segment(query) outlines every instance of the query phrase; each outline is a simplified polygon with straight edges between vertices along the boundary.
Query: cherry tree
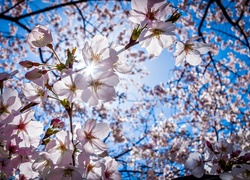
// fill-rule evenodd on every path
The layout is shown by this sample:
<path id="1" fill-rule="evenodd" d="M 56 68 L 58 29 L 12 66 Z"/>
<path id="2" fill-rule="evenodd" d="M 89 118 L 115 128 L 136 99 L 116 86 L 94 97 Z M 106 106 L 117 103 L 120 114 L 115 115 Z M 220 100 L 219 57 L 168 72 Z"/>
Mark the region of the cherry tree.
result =
<path id="1" fill-rule="evenodd" d="M 249 179 L 249 152 L 250 148 L 249 117 L 249 53 L 249 10 L 248 12 L 249 0 L 236 2 L 215 0 L 203 1 L 168 1 L 161 0 L 133 1 L 45 1 L 13 1 L 3 1 L 1 5 L 0 19 L 3 24 L 0 31 L 1 65 L 0 83 L 1 93 L 0 116 L 1 138 L 1 179 L 13 176 L 20 179 L 32 179 L 38 176 L 47 179 L 67 177 L 74 179 L 120 179 L 145 178 L 152 179 L 171 179 L 186 175 L 192 174 L 196 177 L 208 177 L 204 174 L 216 175 L 223 179 L 234 178 Z M 171 52 L 177 66 L 173 68 L 173 77 L 166 82 L 159 83 L 153 87 L 141 83 L 142 78 L 151 74 L 143 67 L 145 61 L 154 60 L 165 49 Z M 172 114 L 167 113 L 168 108 Z"/>

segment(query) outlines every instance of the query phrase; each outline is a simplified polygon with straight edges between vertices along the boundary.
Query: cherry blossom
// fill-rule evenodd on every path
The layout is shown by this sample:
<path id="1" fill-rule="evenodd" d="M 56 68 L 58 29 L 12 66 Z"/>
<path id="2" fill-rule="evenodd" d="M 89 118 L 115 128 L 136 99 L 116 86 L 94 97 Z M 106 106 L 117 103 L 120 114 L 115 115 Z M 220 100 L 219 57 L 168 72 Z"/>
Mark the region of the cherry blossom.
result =
<path id="1" fill-rule="evenodd" d="M 52 161 L 47 153 L 43 152 L 44 153 L 40 153 L 38 158 L 33 162 L 32 167 L 33 171 L 35 171 L 39 172 L 40 176 L 42 177 L 46 177 L 49 173 L 54 167 L 54 165 Z"/>
<path id="2" fill-rule="evenodd" d="M 70 103 L 75 102 L 75 101 L 80 99 L 82 91 L 86 89 L 87 89 L 87 83 L 84 75 L 80 73 L 76 73 L 72 71 L 67 71 L 62 77 L 62 79 L 56 82 L 53 86 L 54 90 L 61 99 L 67 99 Z"/>
<path id="3" fill-rule="evenodd" d="M 191 153 L 188 158 L 185 164 L 185 167 L 188 169 L 190 169 L 193 175 L 198 178 L 202 177 L 204 173 L 204 164 L 202 158 L 200 154 L 196 152 L 192 153 Z"/>
<path id="4" fill-rule="evenodd" d="M 20 172 L 21 175 L 22 173 L 25 177 L 25 178 L 29 179 L 33 179 L 37 177 L 38 175 L 38 173 L 34 171 L 33 172 L 32 166 L 32 162 L 25 162 L 21 164 L 19 168 Z"/>
<path id="5" fill-rule="evenodd" d="M 54 164 L 61 165 L 68 165 L 72 163 L 72 154 L 74 150 L 73 143 L 72 145 L 71 139 L 72 135 L 67 131 L 61 131 L 57 133 L 56 132 L 55 139 L 52 139 L 46 146 L 46 150 L 49 155 L 50 158 Z"/>
<path id="6" fill-rule="evenodd" d="M 187 62 L 192 65 L 195 66 L 201 63 L 201 54 L 205 54 L 206 53 L 210 50 L 210 46 L 204 43 L 198 42 L 193 42 L 196 40 L 202 38 L 198 36 L 196 36 L 186 41 L 186 43 L 180 42 L 178 41 L 176 45 L 176 51 L 174 55 L 176 56 L 176 61 L 175 65 L 178 66 L 182 63 L 185 58 Z"/>
<path id="7" fill-rule="evenodd" d="M 91 41 L 90 43 L 88 42 L 86 42 L 82 50 L 83 59 L 87 67 L 87 73 L 92 75 L 94 73 L 97 71 L 103 70 L 102 71 L 110 69 L 117 60 L 118 57 L 111 51 L 110 53 L 110 47 L 109 49 L 108 39 L 104 36 L 100 35 L 96 35 Z"/>
<path id="8" fill-rule="evenodd" d="M 155 56 L 156 56 L 160 55 L 161 51 L 165 48 L 169 47 L 174 44 L 175 40 L 175 37 L 173 32 L 175 28 L 175 27 L 172 22 L 152 22 L 148 24 L 148 28 L 142 31 L 142 32 L 139 38 L 139 42 L 141 46 L 142 47 L 146 48 L 147 52 Z"/>
<path id="9" fill-rule="evenodd" d="M 13 111 L 17 111 L 21 106 L 21 102 L 19 97 L 18 96 L 18 92 L 15 90 L 9 89 L 11 88 L 6 88 L 0 96 L 0 124 L 5 123 L 6 119 L 12 112 Z"/>
<path id="10" fill-rule="evenodd" d="M 22 88 L 22 90 L 25 96 L 29 101 L 37 103 L 44 102 L 47 98 L 48 94 L 46 93 L 48 93 L 44 86 L 44 84 L 38 85 L 34 83 L 25 83 Z"/>
<path id="11" fill-rule="evenodd" d="M 53 180 L 57 179 L 64 180 L 73 180 L 82 179 L 82 176 L 78 169 L 78 168 L 75 167 L 71 165 L 68 165 L 64 167 L 58 167 L 56 168 L 52 171 L 51 172 L 47 177 L 48 180 Z"/>
<path id="12" fill-rule="evenodd" d="M 108 102 L 114 100 L 116 96 L 115 87 L 119 82 L 119 78 L 118 75 L 111 71 L 105 72 L 99 71 L 101 72 L 96 73 L 89 77 L 88 82 L 88 89 L 91 91 L 85 91 L 83 92 L 81 97 L 83 101 L 87 102 L 90 105 L 88 106 L 93 106 L 98 104 L 100 99 L 101 101 Z"/>
<path id="13" fill-rule="evenodd" d="M 246 164 L 243 164 L 239 167 L 235 167 L 231 172 L 227 172 L 220 174 L 220 178 L 223 180 L 235 180 L 233 179 L 241 180 L 245 180 L 250 178 L 250 165 Z"/>
<path id="14" fill-rule="evenodd" d="M 164 0 L 153 0 L 155 1 L 149 0 L 132 0 L 131 2 L 131 6 L 132 10 L 130 11 L 130 15 L 131 15 L 129 19 L 133 22 L 138 24 L 142 24 L 142 26 L 149 22 L 154 21 L 165 21 L 166 19 L 166 14 L 167 16 L 170 12 L 170 8 L 166 1 Z"/>
<path id="15" fill-rule="evenodd" d="M 108 147 L 101 141 L 107 136 L 109 132 L 109 128 L 107 124 L 103 123 L 99 123 L 97 124 L 95 120 L 90 120 L 86 121 L 82 129 L 79 129 L 76 131 L 77 137 L 81 143 L 81 144 L 84 148 L 85 151 L 89 153 L 100 153 L 106 150 L 107 150 Z"/>
<path id="16" fill-rule="evenodd" d="M 104 178 L 104 180 L 121 180 L 121 176 L 119 172 L 118 171 L 117 172 L 118 164 L 115 160 L 110 157 L 106 157 L 104 158 L 105 162 Z"/>
<path id="17" fill-rule="evenodd" d="M 52 127 L 53 128 L 57 128 L 61 129 L 65 127 L 65 123 L 61 120 L 59 118 L 55 118 L 53 119 L 52 119 L 50 124 Z"/>
<path id="18" fill-rule="evenodd" d="M 27 39 L 30 45 L 35 48 L 38 47 L 43 47 L 49 44 L 53 41 L 52 37 L 51 32 L 48 28 L 42 25 L 37 25 L 28 35 L 28 39 Z"/>
<path id="19" fill-rule="evenodd" d="M 29 147 L 31 146 L 36 147 L 39 145 L 40 141 L 40 136 L 43 132 L 43 124 L 37 121 L 35 121 L 33 120 L 34 116 L 34 112 L 32 111 L 28 111 L 26 112 L 15 116 L 11 122 L 7 124 L 4 130 L 5 135 L 6 134 L 13 135 L 17 135 L 16 139 L 17 138 L 19 138 L 22 140 L 19 144 L 19 147 Z"/>

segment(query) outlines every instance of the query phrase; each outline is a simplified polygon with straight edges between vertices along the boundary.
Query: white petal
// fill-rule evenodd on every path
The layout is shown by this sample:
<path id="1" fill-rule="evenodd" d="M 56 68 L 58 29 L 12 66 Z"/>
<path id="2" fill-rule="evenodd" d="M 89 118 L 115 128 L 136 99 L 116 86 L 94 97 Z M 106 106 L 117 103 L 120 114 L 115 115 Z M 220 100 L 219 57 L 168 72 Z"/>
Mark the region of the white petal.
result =
<path id="1" fill-rule="evenodd" d="M 191 65 L 196 66 L 200 64 L 201 63 L 201 59 L 200 55 L 197 55 L 192 53 L 188 53 L 186 57 L 186 61 Z"/>
<path id="2" fill-rule="evenodd" d="M 193 168 L 192 173 L 195 177 L 200 178 L 204 175 L 204 168 L 202 167 L 198 167 L 194 169 Z"/>
<path id="3" fill-rule="evenodd" d="M 102 140 L 108 136 L 109 132 L 110 132 L 109 127 L 106 123 L 98 123 L 95 128 L 93 132 L 97 138 L 98 138 Z"/>
<path id="4" fill-rule="evenodd" d="M 186 54 L 187 53 L 183 52 L 177 56 L 176 59 L 175 65 L 178 66 L 180 65 L 185 57 Z"/>

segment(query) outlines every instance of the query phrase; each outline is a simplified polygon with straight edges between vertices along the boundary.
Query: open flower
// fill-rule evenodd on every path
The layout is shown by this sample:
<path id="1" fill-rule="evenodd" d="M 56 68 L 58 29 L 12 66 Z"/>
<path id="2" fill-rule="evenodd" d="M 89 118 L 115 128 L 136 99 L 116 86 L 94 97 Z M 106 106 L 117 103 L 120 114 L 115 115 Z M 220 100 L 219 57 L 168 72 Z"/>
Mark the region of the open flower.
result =
<path id="1" fill-rule="evenodd" d="M 191 172 L 195 177 L 199 178 L 203 176 L 204 172 L 204 164 L 202 158 L 200 154 L 196 152 L 192 153 L 191 153 L 188 158 L 185 164 L 185 166 L 186 168 L 191 170 Z"/>
<path id="2" fill-rule="evenodd" d="M 83 74 L 72 72 L 74 71 L 68 71 L 67 73 L 63 75 L 61 80 L 57 81 L 53 86 L 54 90 L 61 99 L 66 99 L 71 103 L 77 100 L 81 97 L 81 94 L 84 89 L 87 89 L 87 83 Z"/>
<path id="3" fill-rule="evenodd" d="M 103 179 L 106 180 L 121 180 L 121 176 L 119 172 L 118 170 L 117 172 L 118 167 L 118 163 L 113 159 L 110 157 L 106 157 L 104 158 L 105 162 L 105 166 L 104 175 Z"/>
<path id="4" fill-rule="evenodd" d="M 141 46 L 142 47 L 146 48 L 147 52 L 154 55 L 154 56 L 158 56 L 164 48 L 170 47 L 175 41 L 175 37 L 173 32 L 175 28 L 175 27 L 172 22 L 152 22 L 148 24 L 148 28 L 142 31 L 142 32 L 139 38 L 139 42 Z"/>
<path id="5" fill-rule="evenodd" d="M 51 140 L 47 145 L 46 147 L 46 151 L 47 151 L 51 160 L 52 160 L 54 164 L 59 165 L 68 165 L 72 163 L 72 154 L 74 150 L 74 147 L 71 141 L 72 137 L 72 135 L 67 131 L 60 131 L 55 135 L 55 139 Z"/>
<path id="6" fill-rule="evenodd" d="M 169 7 L 165 0 L 132 0 L 131 2 L 131 6 L 132 10 L 130 11 L 130 15 L 131 15 L 129 19 L 133 22 L 139 24 L 145 25 L 147 23 L 154 21 L 165 21 L 166 15 L 170 13 L 170 5 Z"/>
<path id="7" fill-rule="evenodd" d="M 192 65 L 195 66 L 201 63 L 201 54 L 203 54 L 207 53 L 210 49 L 209 45 L 199 42 L 193 42 L 196 40 L 200 38 L 202 38 L 198 36 L 196 36 L 186 41 L 186 43 L 181 42 L 177 42 L 176 47 L 176 51 L 175 53 L 176 61 L 175 65 L 178 66 L 181 64 L 184 59 L 186 59 L 187 62 Z"/>
<path id="8" fill-rule="evenodd" d="M 233 146 L 230 142 L 229 144 L 226 140 L 221 140 L 217 143 L 216 144 L 216 148 L 218 151 L 219 152 L 223 154 L 228 154 L 233 152 Z"/>
<path id="9" fill-rule="evenodd" d="M 81 129 L 78 129 L 76 133 L 78 138 L 86 152 L 91 153 L 96 153 L 105 151 L 108 148 L 106 144 L 104 144 L 102 140 L 107 137 L 107 136 L 109 132 L 109 128 L 107 124 L 103 123 L 101 123 L 97 124 L 95 120 L 89 120 L 83 125 L 85 126 Z"/>
<path id="10" fill-rule="evenodd" d="M 116 51 L 110 51 L 108 40 L 105 36 L 100 35 L 96 35 L 91 41 L 92 42 L 86 42 L 82 50 L 82 53 L 84 61 L 86 65 L 87 75 L 89 74 L 93 74 L 98 71 L 105 71 L 113 67 L 113 63 L 117 61 L 118 57 L 113 53 Z"/>
<path id="11" fill-rule="evenodd" d="M 22 88 L 22 90 L 25 96 L 29 101 L 37 103 L 43 102 L 47 99 L 48 93 L 45 87 L 46 82 L 47 84 L 48 79 L 48 75 L 46 74 L 35 80 L 34 79 L 32 83 L 25 83 Z"/>
<path id="12" fill-rule="evenodd" d="M 19 144 L 19 147 L 31 147 L 29 146 L 37 147 L 39 144 L 40 140 L 40 136 L 43 132 L 43 124 L 37 121 L 32 120 L 34 116 L 34 112 L 32 111 L 28 111 L 26 112 L 21 114 L 14 117 L 14 119 L 5 127 L 4 132 L 6 134 L 15 135 L 22 140 Z"/>
<path id="13" fill-rule="evenodd" d="M 28 39 L 27 39 L 29 43 L 32 47 L 39 47 L 37 48 L 43 47 L 49 44 L 53 41 L 52 37 L 51 32 L 47 27 L 41 25 L 37 25 L 28 35 Z"/>
<path id="14" fill-rule="evenodd" d="M 90 91 L 83 91 L 82 96 L 82 100 L 86 102 L 91 106 L 97 105 L 100 99 L 101 101 L 108 102 L 114 100 L 116 96 L 116 94 L 114 86 L 115 86 L 119 83 L 119 79 L 118 75 L 111 71 L 106 71 L 108 72 L 102 72 L 96 73 L 89 77 L 88 84 L 88 90 Z"/>
<path id="15" fill-rule="evenodd" d="M 68 165 L 64 167 L 58 167 L 56 168 L 52 171 L 50 173 L 47 177 L 46 179 L 51 180 L 58 180 L 56 179 L 65 180 L 78 180 L 83 179 L 80 172 L 79 173 L 79 169 L 71 165 Z"/>
<path id="16" fill-rule="evenodd" d="M 12 111 L 17 111 L 21 106 L 21 102 L 18 96 L 18 92 L 15 90 L 9 89 L 11 88 L 6 88 L 0 96 L 0 126 L 6 123 L 7 123 L 7 117 L 12 114 Z"/>
<path id="17" fill-rule="evenodd" d="M 43 152 L 44 153 L 40 153 L 38 158 L 33 162 L 32 167 L 33 171 L 38 171 L 41 176 L 46 176 L 54 167 L 53 163 L 49 157 L 47 153 Z"/>

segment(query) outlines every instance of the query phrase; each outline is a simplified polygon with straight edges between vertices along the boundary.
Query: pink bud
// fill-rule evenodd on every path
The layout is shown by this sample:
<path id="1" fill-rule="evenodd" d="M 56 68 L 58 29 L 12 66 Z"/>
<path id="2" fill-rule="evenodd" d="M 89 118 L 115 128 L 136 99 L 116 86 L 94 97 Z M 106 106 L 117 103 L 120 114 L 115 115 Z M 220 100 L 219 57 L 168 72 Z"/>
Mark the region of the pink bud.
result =
<path id="1" fill-rule="evenodd" d="M 206 144 L 209 149 L 213 152 L 214 152 L 214 150 L 211 143 L 208 141 L 206 141 Z"/>
<path id="2" fill-rule="evenodd" d="M 34 69 L 30 71 L 25 74 L 26 79 L 30 80 L 34 80 L 40 78 L 42 75 L 47 73 L 47 70 L 42 70 L 35 68 Z"/>
<path id="3" fill-rule="evenodd" d="M 241 152 L 241 150 L 237 150 L 233 152 L 232 152 L 231 156 L 234 157 L 238 157 Z"/>
<path id="4" fill-rule="evenodd" d="M 58 118 L 54 118 L 54 120 L 53 118 L 50 125 L 54 128 L 57 128 L 62 129 L 64 127 L 65 123 Z"/>
<path id="5" fill-rule="evenodd" d="M 25 61 L 21 61 L 19 64 L 24 67 L 29 68 L 33 67 L 33 62 L 27 60 Z"/>

